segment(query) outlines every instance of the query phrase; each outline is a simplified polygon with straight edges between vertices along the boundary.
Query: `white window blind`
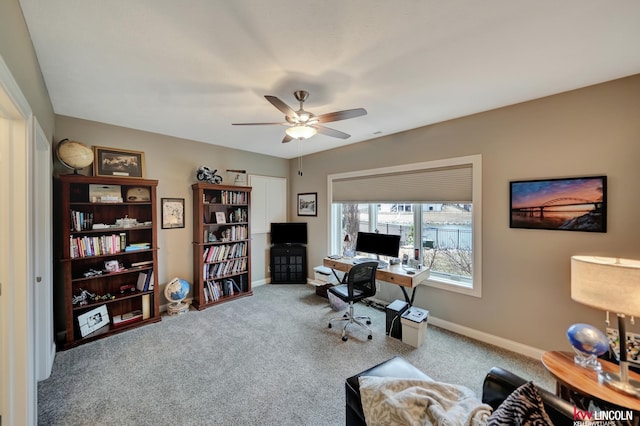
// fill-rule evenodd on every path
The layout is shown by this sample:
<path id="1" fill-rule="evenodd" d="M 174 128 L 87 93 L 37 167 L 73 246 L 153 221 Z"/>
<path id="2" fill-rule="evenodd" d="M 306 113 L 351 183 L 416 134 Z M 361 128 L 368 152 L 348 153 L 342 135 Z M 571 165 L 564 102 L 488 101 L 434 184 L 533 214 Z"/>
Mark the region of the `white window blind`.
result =
<path id="1" fill-rule="evenodd" d="M 353 203 L 363 203 L 401 201 L 418 203 L 425 202 L 472 203 L 473 175 L 473 168 L 471 163 L 438 167 L 427 167 L 383 173 L 362 174 L 358 176 L 338 177 L 332 180 L 332 202 Z"/>

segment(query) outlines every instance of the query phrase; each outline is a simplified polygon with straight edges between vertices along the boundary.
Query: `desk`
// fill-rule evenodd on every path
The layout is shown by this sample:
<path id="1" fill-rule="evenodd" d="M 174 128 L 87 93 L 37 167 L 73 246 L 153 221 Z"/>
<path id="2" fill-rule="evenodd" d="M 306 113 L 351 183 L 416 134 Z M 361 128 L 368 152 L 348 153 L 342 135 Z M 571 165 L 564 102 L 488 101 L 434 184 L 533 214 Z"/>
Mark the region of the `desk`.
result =
<path id="1" fill-rule="evenodd" d="M 384 269 L 378 269 L 376 273 L 376 279 L 382 281 L 391 283 L 400 286 L 406 301 L 409 305 L 413 305 L 416 287 L 429 277 L 429 269 L 424 269 L 416 270 L 414 275 L 410 275 L 404 270 L 400 264 L 392 265 Z M 323 265 L 333 270 L 335 275 L 335 270 L 347 272 L 354 266 L 353 262 L 353 258 L 343 258 L 337 259 L 323 258 Z M 411 297 L 409 297 L 406 290 L 408 288 L 413 289 Z"/>
<path id="2" fill-rule="evenodd" d="M 620 409 L 633 410 L 633 424 L 637 424 L 640 417 L 640 399 L 617 391 L 605 385 L 598 382 L 598 375 L 596 371 L 584 368 L 575 364 L 573 359 L 574 354 L 570 352 L 563 352 L 554 351 L 543 353 L 542 362 L 547 370 L 553 375 L 557 382 L 556 389 L 557 395 L 577 405 L 579 409 L 586 409 L 579 406 L 580 401 L 575 401 L 575 397 L 591 399 L 602 409 Z M 619 369 L 618 365 L 601 359 L 603 371 L 617 373 Z M 640 375 L 630 371 L 629 378 L 640 381 Z"/>

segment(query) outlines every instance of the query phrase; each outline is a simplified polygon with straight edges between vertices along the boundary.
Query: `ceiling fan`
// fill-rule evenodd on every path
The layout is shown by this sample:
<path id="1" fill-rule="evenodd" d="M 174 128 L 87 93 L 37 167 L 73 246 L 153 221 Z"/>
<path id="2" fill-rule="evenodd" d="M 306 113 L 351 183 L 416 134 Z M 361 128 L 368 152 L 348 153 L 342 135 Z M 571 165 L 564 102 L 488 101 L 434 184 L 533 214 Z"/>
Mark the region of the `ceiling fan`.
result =
<path id="1" fill-rule="evenodd" d="M 233 123 L 233 125 L 281 125 L 288 126 L 282 142 L 286 143 L 296 139 L 300 140 L 309 138 L 318 133 L 337 138 L 346 139 L 351 136 L 346 133 L 320 125 L 320 124 L 348 119 L 366 115 L 367 111 L 363 108 L 352 109 L 317 115 L 304 110 L 303 105 L 309 96 L 309 92 L 302 90 L 294 91 L 294 95 L 299 104 L 299 110 L 295 111 L 276 96 L 264 95 L 268 101 L 285 115 L 285 122 L 255 123 Z"/>

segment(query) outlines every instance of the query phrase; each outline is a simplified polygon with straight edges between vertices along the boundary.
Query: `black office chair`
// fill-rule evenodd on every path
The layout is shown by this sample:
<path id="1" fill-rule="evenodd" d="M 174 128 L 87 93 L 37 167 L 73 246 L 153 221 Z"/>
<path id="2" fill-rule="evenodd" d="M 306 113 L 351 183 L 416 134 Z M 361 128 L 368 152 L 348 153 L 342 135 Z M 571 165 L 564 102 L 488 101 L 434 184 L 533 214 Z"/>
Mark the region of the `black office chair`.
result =
<path id="1" fill-rule="evenodd" d="M 345 302 L 349 303 L 349 310 L 342 317 L 331 318 L 327 327 L 332 329 L 332 323 L 339 321 L 346 321 L 342 333 L 342 340 L 347 342 L 348 338 L 346 333 L 348 325 L 355 323 L 369 331 L 368 339 L 372 340 L 372 332 L 368 325 L 372 323 L 369 316 L 354 316 L 354 303 L 376 294 L 376 273 L 379 262 L 373 261 L 354 265 L 348 273 L 346 279 L 346 283 L 329 288 L 328 291 Z"/>

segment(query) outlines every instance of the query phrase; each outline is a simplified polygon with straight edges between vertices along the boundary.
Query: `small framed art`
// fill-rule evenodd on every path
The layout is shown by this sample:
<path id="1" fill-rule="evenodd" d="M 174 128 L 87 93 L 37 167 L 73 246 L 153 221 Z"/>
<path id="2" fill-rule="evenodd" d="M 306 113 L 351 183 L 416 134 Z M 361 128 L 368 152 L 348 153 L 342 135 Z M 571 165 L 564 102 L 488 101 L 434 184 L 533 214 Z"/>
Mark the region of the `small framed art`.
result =
<path id="1" fill-rule="evenodd" d="M 297 212 L 298 216 L 317 216 L 317 193 L 299 193 L 297 201 Z"/>
<path id="2" fill-rule="evenodd" d="M 93 164 L 95 176 L 104 176 L 125 177 L 144 178 L 145 174 L 144 153 L 139 151 L 134 151 L 94 146 L 94 160 Z"/>
<path id="3" fill-rule="evenodd" d="M 185 200 L 182 198 L 161 198 L 162 212 L 162 229 L 185 228 Z"/>
<path id="4" fill-rule="evenodd" d="M 216 223 L 221 224 L 227 223 L 226 222 L 226 217 L 225 212 L 219 211 L 217 212 L 215 212 L 215 217 Z"/>
<path id="5" fill-rule="evenodd" d="M 510 228 L 520 228 L 573 231 L 596 232 L 606 233 L 607 205 L 607 176 L 596 176 L 594 177 L 581 177 L 539 180 L 517 181 L 510 182 Z"/>
<path id="6" fill-rule="evenodd" d="M 78 322 L 80 330 L 81 336 L 84 337 L 93 332 L 105 326 L 109 325 L 110 321 L 107 309 L 105 305 L 102 305 L 94 309 L 78 316 Z"/>

